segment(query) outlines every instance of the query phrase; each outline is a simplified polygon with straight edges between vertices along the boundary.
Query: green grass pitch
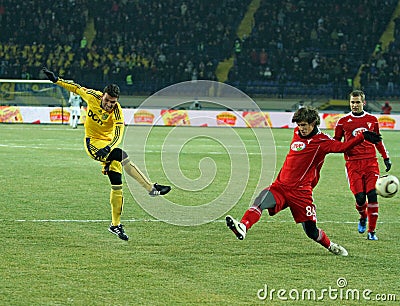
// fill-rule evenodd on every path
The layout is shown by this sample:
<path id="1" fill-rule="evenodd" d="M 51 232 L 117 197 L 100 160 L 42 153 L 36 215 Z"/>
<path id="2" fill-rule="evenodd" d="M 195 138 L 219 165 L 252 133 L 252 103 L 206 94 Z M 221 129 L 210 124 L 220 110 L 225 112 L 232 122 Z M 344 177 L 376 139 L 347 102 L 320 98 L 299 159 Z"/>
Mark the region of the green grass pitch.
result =
<path id="1" fill-rule="evenodd" d="M 300 225 L 295 225 L 288 209 L 271 218 L 265 214 L 249 233 L 244 241 L 238 241 L 226 227 L 223 216 L 212 222 L 196 226 L 178 226 L 156 220 L 139 206 L 124 184 L 125 204 L 122 219 L 130 238 L 128 243 L 107 232 L 110 220 L 109 187 L 108 178 L 102 175 L 98 163 L 88 158 L 83 148 L 83 129 L 72 130 L 68 126 L 4 124 L 0 126 L 1 187 L 0 240 L 0 305 L 283 305 L 312 305 L 320 298 L 323 305 L 384 305 L 396 305 L 400 299 L 399 195 L 391 199 L 380 199 L 380 212 L 377 235 L 380 241 L 371 242 L 357 232 L 357 216 L 352 195 L 347 185 L 342 154 L 332 154 L 327 157 L 314 196 L 317 205 L 318 223 L 332 240 L 345 246 L 349 252 L 348 258 L 334 256 L 306 237 Z M 182 174 L 192 179 L 201 175 L 199 161 L 209 156 L 217 168 L 214 180 L 202 190 L 192 192 L 176 186 L 166 198 L 195 206 L 212 199 L 228 184 L 229 148 L 225 150 L 213 141 L 199 139 L 183 148 L 178 160 Z M 249 150 L 250 180 L 242 186 L 245 192 L 229 213 L 239 219 L 249 206 L 258 182 L 260 159 L 260 151 L 252 145 L 251 129 L 237 129 Z M 171 128 L 154 128 L 150 142 L 156 146 L 145 155 L 152 166 L 148 173 L 163 183 L 168 181 L 159 162 L 168 156 L 157 151 L 157 143 L 161 143 Z M 392 174 L 400 177 L 400 163 L 399 132 L 383 131 L 383 137 L 393 163 Z M 287 152 L 293 130 L 273 129 L 278 171 Z M 217 131 L 223 136 L 228 130 L 221 128 Z M 135 192 L 145 194 L 139 186 Z M 383 172 L 383 160 L 378 158 Z M 264 180 L 264 187 L 271 182 Z"/>

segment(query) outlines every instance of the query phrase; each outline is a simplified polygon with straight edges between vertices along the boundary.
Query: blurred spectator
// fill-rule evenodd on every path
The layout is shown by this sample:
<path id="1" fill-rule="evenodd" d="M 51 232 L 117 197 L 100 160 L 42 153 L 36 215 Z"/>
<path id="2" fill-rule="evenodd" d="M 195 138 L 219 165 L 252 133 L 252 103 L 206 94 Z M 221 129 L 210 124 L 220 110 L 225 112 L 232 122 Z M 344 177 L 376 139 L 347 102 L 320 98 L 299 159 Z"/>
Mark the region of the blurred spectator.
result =
<path id="1" fill-rule="evenodd" d="M 389 102 L 387 100 L 382 107 L 382 112 L 380 113 L 385 114 L 391 114 L 392 107 L 391 107 Z"/>
<path id="2" fill-rule="evenodd" d="M 0 24 L 1 24 L 3 17 L 3 16 L 5 13 L 5 9 L 3 1 L 1 1 L 0 4 Z"/>
<path id="3" fill-rule="evenodd" d="M 86 38 L 84 35 L 80 42 L 80 47 L 81 49 L 85 49 L 87 47 L 87 43 L 88 43 Z"/>
<path id="4" fill-rule="evenodd" d="M 302 94 L 306 92 L 317 94 L 321 92 L 321 88 L 325 88 L 327 94 L 341 98 L 346 97 L 348 85 L 353 86 L 353 80 L 362 64 L 367 64 L 373 71 L 365 71 L 363 78 L 364 85 L 373 89 L 377 95 L 387 94 L 386 89 L 389 75 L 388 71 L 399 60 L 400 54 L 396 54 L 396 58 L 388 58 L 379 40 L 385 29 L 385 24 L 381 20 L 390 20 L 398 1 L 392 0 L 385 1 L 385 7 L 381 6 L 377 1 L 362 2 L 349 0 L 340 0 L 314 2 L 299 0 L 281 2 L 271 1 L 263 1 L 254 16 L 254 27 L 252 33 L 243 43 L 242 52 L 250 62 L 254 64 L 253 55 L 264 49 L 268 56 L 268 62 L 271 66 L 271 71 L 280 71 L 284 69 L 287 73 L 287 83 L 284 91 L 289 94 L 292 88 L 299 88 L 304 90 L 291 92 Z M 244 70 L 247 77 L 246 82 L 254 82 L 264 87 L 264 93 L 268 93 L 268 88 L 275 92 L 279 81 L 277 72 L 272 79 L 274 87 L 269 85 L 258 72 L 258 67 L 248 66 L 245 61 L 239 61 L 235 64 L 241 75 Z M 374 52 L 376 58 L 369 59 Z M 392 49 L 398 52 L 394 43 Z M 239 88 L 243 83 L 239 82 Z"/>

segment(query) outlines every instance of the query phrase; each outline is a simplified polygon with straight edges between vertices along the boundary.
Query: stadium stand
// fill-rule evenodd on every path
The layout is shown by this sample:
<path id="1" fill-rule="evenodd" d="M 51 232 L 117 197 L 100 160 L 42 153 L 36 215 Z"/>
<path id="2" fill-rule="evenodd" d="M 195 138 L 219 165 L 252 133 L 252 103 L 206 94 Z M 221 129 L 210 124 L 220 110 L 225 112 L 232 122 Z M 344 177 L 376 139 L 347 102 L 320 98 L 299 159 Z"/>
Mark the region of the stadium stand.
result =
<path id="1" fill-rule="evenodd" d="M 288 97 L 298 95 L 343 98 L 354 85 L 353 80 L 362 64 L 376 66 L 378 59 L 385 59 L 385 49 L 374 53 L 374 49 L 383 44 L 380 40 L 398 4 L 398 1 L 385 1 L 384 5 L 379 1 L 363 1 L 341 0 L 316 2 L 304 1 L 262 1 L 261 5 L 255 15 L 255 25 L 250 36 L 243 40 L 242 52 L 237 55 L 235 66 L 229 76 L 229 82 L 248 92 L 263 93 Z M 373 90 L 371 94 L 374 98 L 385 93 Z M 378 81 L 386 86 L 386 81 L 382 75 Z M 361 86 L 371 90 L 368 83 Z"/>
<path id="2" fill-rule="evenodd" d="M 399 48 L 400 34 L 399 0 L 379 0 L 361 1 L 346 0 L 320 1 L 289 0 L 283 1 L 261 0 L 236 1 L 232 0 L 210 1 L 192 0 L 181 1 L 167 0 L 116 0 L 112 1 L 88 0 L 76 0 L 49 2 L 44 0 L 26 1 L 0 0 L 0 78 L 15 79 L 43 79 L 39 69 L 45 65 L 58 72 L 62 76 L 72 76 L 89 87 L 101 88 L 110 81 L 120 84 L 124 94 L 147 95 L 164 87 L 178 82 L 197 79 L 218 80 L 216 70 L 224 62 L 226 82 L 252 96 L 275 100 L 288 99 L 293 102 L 303 99 L 321 105 L 332 99 L 344 99 L 351 88 L 362 87 L 367 91 L 367 95 L 371 100 L 390 99 L 395 113 L 398 107 L 394 101 L 400 97 L 399 83 L 400 79 Z"/>
<path id="3" fill-rule="evenodd" d="M 0 3 L 3 13 L 0 22 L 1 26 L 0 37 L 0 77 L 5 78 L 28 79 L 39 78 L 39 71 L 44 64 L 58 68 L 62 72 L 66 71 L 73 63 L 73 55 L 78 50 L 79 42 L 86 24 L 87 12 L 84 1 L 77 0 L 73 1 L 68 1 L 50 2 L 42 0 L 32 1 L 20 1 L 4 0 Z M 78 9 L 80 13 L 77 14 Z"/>

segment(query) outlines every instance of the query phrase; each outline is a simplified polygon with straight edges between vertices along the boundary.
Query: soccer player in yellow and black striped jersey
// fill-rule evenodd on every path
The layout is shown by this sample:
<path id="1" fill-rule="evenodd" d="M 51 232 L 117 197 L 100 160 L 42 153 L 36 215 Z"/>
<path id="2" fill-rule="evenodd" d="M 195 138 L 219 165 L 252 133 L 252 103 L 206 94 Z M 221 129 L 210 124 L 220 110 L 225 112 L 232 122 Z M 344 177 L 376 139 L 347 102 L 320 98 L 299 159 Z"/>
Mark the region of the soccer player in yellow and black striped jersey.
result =
<path id="1" fill-rule="evenodd" d="M 51 71 L 43 67 L 43 71 L 52 82 L 66 89 L 79 95 L 87 104 L 87 117 L 85 123 L 85 148 L 88 155 L 92 158 L 101 162 L 103 167 L 102 172 L 108 176 L 111 184 L 110 200 L 112 215 L 112 222 L 109 228 L 110 232 L 117 235 L 120 239 L 129 240 L 125 232 L 123 226 L 120 222 L 123 204 L 122 181 L 122 166 L 126 173 L 135 179 L 148 191 L 150 196 L 165 195 L 171 190 L 171 186 L 165 186 L 155 183 L 151 183 L 148 179 L 129 158 L 126 152 L 118 147 L 122 139 L 124 128 L 124 119 L 122 110 L 118 101 L 120 90 L 116 84 L 111 84 L 105 87 L 103 92 L 85 88 L 76 83 L 64 80 L 58 77 Z"/>

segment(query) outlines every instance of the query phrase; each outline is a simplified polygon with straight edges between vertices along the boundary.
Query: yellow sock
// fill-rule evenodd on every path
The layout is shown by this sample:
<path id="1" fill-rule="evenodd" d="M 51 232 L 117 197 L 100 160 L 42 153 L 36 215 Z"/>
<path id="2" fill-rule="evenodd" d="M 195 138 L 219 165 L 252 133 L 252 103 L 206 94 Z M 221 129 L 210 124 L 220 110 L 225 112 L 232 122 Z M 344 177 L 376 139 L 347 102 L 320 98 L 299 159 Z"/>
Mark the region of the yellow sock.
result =
<path id="1" fill-rule="evenodd" d="M 122 214 L 123 202 L 123 196 L 122 185 L 112 185 L 111 188 L 110 196 L 110 200 L 112 215 L 112 225 L 116 226 L 120 224 L 121 214 Z"/>
<path id="2" fill-rule="evenodd" d="M 136 165 L 127 158 L 126 158 L 121 163 L 124 168 L 125 172 L 130 176 L 134 178 L 137 182 L 149 192 L 152 190 L 153 185 L 149 180 L 139 169 Z"/>

